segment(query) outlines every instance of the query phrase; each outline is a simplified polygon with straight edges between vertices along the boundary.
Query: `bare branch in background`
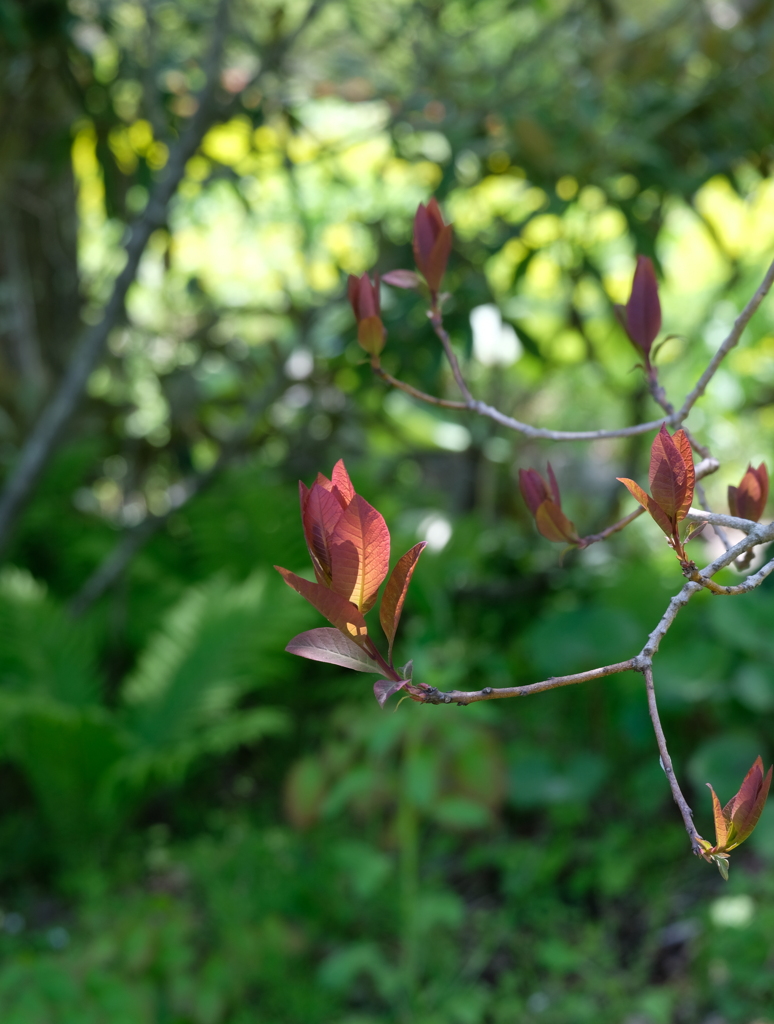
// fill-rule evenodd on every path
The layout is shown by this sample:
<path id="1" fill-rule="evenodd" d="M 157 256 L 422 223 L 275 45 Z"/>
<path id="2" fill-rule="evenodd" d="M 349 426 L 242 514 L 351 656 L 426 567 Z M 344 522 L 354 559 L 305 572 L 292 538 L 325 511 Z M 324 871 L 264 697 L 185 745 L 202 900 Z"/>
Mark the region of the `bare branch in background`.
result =
<path id="1" fill-rule="evenodd" d="M 19 513 L 32 494 L 33 488 L 63 436 L 65 428 L 75 411 L 87 385 L 88 380 L 104 351 L 111 331 L 123 314 L 126 295 L 135 278 L 141 258 L 152 233 L 165 222 L 169 204 L 185 172 L 185 165 L 197 150 L 203 137 L 217 116 L 216 97 L 227 29 L 229 0 L 220 0 L 212 28 L 212 42 L 206 64 L 207 81 L 198 99 L 198 107 L 178 143 L 172 148 L 168 162 L 152 192 L 145 210 L 132 226 L 125 246 L 126 264 L 117 278 L 100 322 L 86 331 L 77 345 L 68 368 L 25 443 L 0 496 L 0 548 L 4 547 Z"/>
<path id="2" fill-rule="evenodd" d="M 281 377 L 278 373 L 276 377 L 263 393 L 247 404 L 244 419 L 221 448 L 220 454 L 212 466 L 204 472 L 192 474 L 176 485 L 176 496 L 169 511 L 161 515 L 149 515 L 141 524 L 127 531 L 111 552 L 91 575 L 71 601 L 69 607 L 70 614 L 76 617 L 80 616 L 120 578 L 134 557 L 154 534 L 165 525 L 171 516 L 177 512 L 193 498 L 208 489 L 239 454 L 243 452 L 259 418 L 278 395 L 281 387 Z M 270 435 L 268 431 L 260 438 L 261 443 Z"/>
<path id="3" fill-rule="evenodd" d="M 712 358 L 709 364 L 694 388 L 686 398 L 679 412 L 679 423 L 684 420 L 697 400 L 703 395 L 709 383 L 725 357 L 738 343 L 746 326 L 771 288 L 774 283 L 774 262 L 771 263 L 761 284 L 736 320 L 731 331 Z"/>

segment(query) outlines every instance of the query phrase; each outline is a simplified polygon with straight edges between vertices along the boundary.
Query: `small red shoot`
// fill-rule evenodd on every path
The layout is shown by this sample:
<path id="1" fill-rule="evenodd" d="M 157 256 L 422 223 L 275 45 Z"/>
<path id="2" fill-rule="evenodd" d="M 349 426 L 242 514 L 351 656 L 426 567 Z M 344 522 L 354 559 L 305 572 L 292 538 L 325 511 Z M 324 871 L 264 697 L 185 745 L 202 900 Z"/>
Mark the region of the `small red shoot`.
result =
<path id="1" fill-rule="evenodd" d="M 562 513 L 559 489 L 552 467 L 549 462 L 548 467 L 548 485 L 535 469 L 519 470 L 519 485 L 523 498 L 535 520 L 539 532 L 550 541 L 574 545 L 581 541 L 574 524 Z"/>
<path id="2" fill-rule="evenodd" d="M 389 645 L 389 657 L 391 661 L 393 644 L 409 585 L 420 555 L 426 546 L 426 542 L 421 542 L 412 548 L 398 560 L 387 582 L 380 607 L 380 621 Z"/>
<path id="3" fill-rule="evenodd" d="M 380 307 L 379 280 L 378 274 L 373 282 L 365 272 L 360 278 L 350 274 L 348 281 L 348 297 L 353 309 L 358 327 L 358 343 L 373 359 L 377 359 L 384 347 L 386 338 L 386 332 L 381 319 Z"/>
<path id="4" fill-rule="evenodd" d="M 765 463 L 761 463 L 756 469 L 750 464 L 738 487 L 728 486 L 728 502 L 731 515 L 757 522 L 763 513 L 767 502 L 769 490 L 769 478 Z"/>
<path id="5" fill-rule="evenodd" d="M 394 668 L 392 650 L 408 587 L 424 543 L 417 544 L 398 561 L 390 576 L 382 598 L 380 620 L 388 640 L 388 658 L 384 660 L 369 634 L 364 616 L 375 604 L 378 591 L 389 570 L 390 535 L 382 515 L 356 493 L 343 462 L 338 460 L 329 479 L 320 473 L 311 488 L 300 482 L 299 489 L 303 529 L 317 582 L 306 580 L 283 568 L 275 566 L 287 583 L 319 611 L 335 628 L 317 628 L 298 635 L 287 646 L 285 650 L 311 660 L 325 662 L 358 671 L 381 673 L 388 677 L 375 685 L 375 695 L 382 706 L 390 694 L 407 687 L 412 690 L 407 668 L 399 671 Z"/>
<path id="6" fill-rule="evenodd" d="M 438 203 L 433 196 L 427 205 L 419 204 L 414 220 L 413 249 L 416 263 L 428 286 L 434 301 L 440 288 L 445 273 L 452 242 L 452 228 L 444 222 Z"/>
<path id="7" fill-rule="evenodd" d="M 750 836 L 757 824 L 768 796 L 772 778 L 772 766 L 764 776 L 763 761 L 759 755 L 745 777 L 739 790 L 725 806 L 721 807 L 720 802 L 712 786 L 708 783 L 712 796 L 716 841 L 714 847 L 706 840 L 701 840 L 703 858 L 716 864 L 723 878 L 728 879 L 728 855 Z"/>
<path id="8" fill-rule="evenodd" d="M 648 495 L 637 483 L 627 478 L 617 478 L 649 513 L 665 534 L 684 567 L 696 567 L 688 561 L 679 532 L 679 524 L 685 517 L 691 506 L 695 484 L 695 472 L 690 443 L 684 431 L 680 429 L 671 436 L 664 423 L 654 440 L 651 450 L 649 477 L 652 495 Z"/>
<path id="9" fill-rule="evenodd" d="M 630 297 L 625 307 L 619 305 L 615 307 L 616 313 L 631 342 L 644 357 L 646 371 L 653 373 L 650 361 L 651 348 L 661 328 L 662 318 L 656 277 L 652 262 L 648 257 L 638 256 Z"/>

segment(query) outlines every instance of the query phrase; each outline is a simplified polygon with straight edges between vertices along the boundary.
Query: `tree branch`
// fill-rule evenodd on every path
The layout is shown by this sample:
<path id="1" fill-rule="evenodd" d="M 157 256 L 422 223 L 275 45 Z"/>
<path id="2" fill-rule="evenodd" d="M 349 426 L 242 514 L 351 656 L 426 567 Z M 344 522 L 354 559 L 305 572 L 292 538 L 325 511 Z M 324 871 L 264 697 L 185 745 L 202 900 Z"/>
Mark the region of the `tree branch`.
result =
<path id="1" fill-rule="evenodd" d="M 413 698 L 421 702 L 434 704 L 453 703 L 465 705 L 483 700 L 500 699 L 523 696 L 568 685 L 579 683 L 629 670 L 645 671 L 651 664 L 660 644 L 680 610 L 696 593 L 706 588 L 717 594 L 741 594 L 756 588 L 774 571 L 774 560 L 768 563 L 757 573 L 742 584 L 730 587 L 721 587 L 710 580 L 713 575 L 755 545 L 774 541 L 774 523 L 758 524 L 732 517 L 721 517 L 752 527 L 747 536 L 700 571 L 695 571 L 678 593 L 672 597 L 658 624 L 650 634 L 639 654 L 625 661 L 562 677 L 551 677 L 547 680 L 521 686 L 497 688 L 487 687 L 479 691 L 441 690 L 414 682 Z M 698 520 L 712 514 L 692 510 Z"/>
<path id="2" fill-rule="evenodd" d="M 480 701 L 522 696 L 584 682 L 618 673 L 637 669 L 636 658 L 567 676 L 550 677 L 546 680 L 522 686 L 499 688 L 486 687 L 479 691 L 441 691 L 433 687 L 418 686 L 422 696 L 418 698 L 422 703 L 441 704 L 457 703 L 459 705 L 466 705 Z"/>
<path id="3" fill-rule="evenodd" d="M 390 374 L 379 365 L 372 363 L 373 372 L 390 385 L 399 389 L 419 400 L 437 406 L 463 411 L 471 411 L 490 419 L 502 426 L 515 431 L 529 438 L 557 441 L 586 441 L 637 436 L 660 428 L 665 421 L 664 417 L 629 427 L 610 430 L 576 431 L 561 431 L 539 428 L 517 420 L 484 403 L 473 398 L 465 401 L 457 401 L 442 399 L 424 392 Z M 666 422 L 672 423 L 671 419 L 667 417 Z"/>
<path id="4" fill-rule="evenodd" d="M 661 765 L 667 777 L 672 793 L 673 798 L 680 811 L 687 832 L 691 840 L 692 852 L 696 855 L 700 855 L 702 851 L 699 835 L 693 823 L 693 812 L 688 805 L 677 781 L 667 746 L 665 737 L 658 713 L 651 664 L 646 664 L 642 669 L 646 684 L 649 713 L 659 749 Z"/>
<path id="5" fill-rule="evenodd" d="M 714 513 L 698 509 L 691 507 L 686 515 L 687 520 L 693 522 L 705 522 L 711 525 L 716 526 L 739 530 L 747 534 L 749 534 L 759 526 L 757 522 L 719 513 Z"/>
<path id="6" fill-rule="evenodd" d="M 709 580 L 703 580 L 703 585 L 714 594 L 719 595 L 733 596 L 745 593 L 758 587 L 774 570 L 774 558 L 767 563 L 757 572 L 749 577 L 740 584 L 729 586 L 721 586 Z"/>
<path id="7" fill-rule="evenodd" d="M 435 305 L 428 314 L 435 333 L 441 342 L 450 365 L 457 385 L 465 400 L 466 406 L 469 408 L 474 399 L 464 379 L 455 353 L 448 334 L 443 325 L 441 310 Z"/>
<path id="8" fill-rule="evenodd" d="M 613 534 L 622 530 L 646 511 L 643 506 L 639 506 L 635 511 L 624 517 L 605 529 L 596 534 L 589 535 L 582 538 L 578 544 L 579 549 L 584 549 L 594 543 L 600 542 L 605 540 Z"/>
<path id="9" fill-rule="evenodd" d="M 64 429 L 74 413 L 92 372 L 103 353 L 110 333 L 123 313 L 126 294 L 135 278 L 141 258 L 151 234 L 166 221 L 168 204 L 185 172 L 185 164 L 195 152 L 213 120 L 214 104 L 227 28 L 228 0 L 220 0 L 214 21 L 211 47 L 206 64 L 207 81 L 199 97 L 199 105 L 183 135 L 172 150 L 165 169 L 153 190 L 144 212 L 133 224 L 125 247 L 126 263 L 115 281 L 101 320 L 80 338 L 66 372 L 25 443 L 0 497 L 0 549 L 6 544 L 17 516 L 30 497 L 37 481 L 63 436 Z"/>
<path id="10" fill-rule="evenodd" d="M 424 392 L 405 382 L 401 381 L 383 369 L 380 365 L 372 363 L 372 368 L 375 374 L 391 385 L 422 401 L 433 405 L 460 410 L 464 410 L 468 408 L 468 404 L 465 402 L 454 401 L 442 399 Z"/>
<path id="11" fill-rule="evenodd" d="M 730 333 L 720 346 L 694 388 L 687 396 L 678 414 L 679 423 L 683 421 L 688 415 L 695 402 L 703 395 L 709 383 L 727 354 L 737 345 L 746 326 L 771 288 L 774 283 L 774 262 L 772 262 L 767 271 L 762 283 L 736 320 Z"/>
<path id="12" fill-rule="evenodd" d="M 428 316 L 449 360 L 455 380 L 465 398 L 464 402 L 448 402 L 414 389 L 383 371 L 376 363 L 373 370 L 386 381 L 425 402 L 450 408 L 468 410 L 490 419 L 498 424 L 530 438 L 558 441 L 589 441 L 637 436 L 658 429 L 665 422 L 673 427 L 680 426 L 687 417 L 692 407 L 704 391 L 725 356 L 738 343 L 747 324 L 774 283 L 774 262 L 772 262 L 759 288 L 735 322 L 733 328 L 713 357 L 694 389 L 686 398 L 680 410 L 676 411 L 657 384 L 652 384 L 650 389 L 655 401 L 665 409 L 665 417 L 619 429 L 582 431 L 561 431 L 535 427 L 517 420 L 482 402 L 474 399 L 466 385 L 447 333 L 443 328 L 438 310 L 430 310 Z M 692 446 L 704 457 L 709 457 L 709 450 L 689 434 Z"/>
<path id="13" fill-rule="evenodd" d="M 126 532 L 113 549 L 87 580 L 70 602 L 68 610 L 73 617 L 78 617 L 120 578 L 134 556 L 157 531 L 181 508 L 211 485 L 242 449 L 243 443 L 248 439 L 260 415 L 276 396 L 281 378 L 280 374 L 262 394 L 247 405 L 244 421 L 237 427 L 223 446 L 215 463 L 205 472 L 191 474 L 178 485 L 180 490 L 170 509 L 162 515 L 149 516 L 137 526 Z M 269 437 L 268 432 L 260 441 Z"/>

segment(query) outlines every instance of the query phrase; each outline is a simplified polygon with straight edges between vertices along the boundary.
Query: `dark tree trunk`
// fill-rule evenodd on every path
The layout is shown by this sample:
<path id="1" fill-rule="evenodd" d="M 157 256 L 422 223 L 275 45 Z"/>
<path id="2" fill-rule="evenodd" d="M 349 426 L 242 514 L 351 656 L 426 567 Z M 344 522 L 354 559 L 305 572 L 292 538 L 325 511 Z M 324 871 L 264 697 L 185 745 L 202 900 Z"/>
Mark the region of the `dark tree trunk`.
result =
<path id="1" fill-rule="evenodd" d="M 0 54 L 0 256 L 0 401 L 15 425 L 0 423 L 0 433 L 13 434 L 12 442 L 20 441 L 64 367 L 79 323 L 76 198 L 70 158 L 71 127 L 79 112 L 68 64 L 64 4 L 25 2 L 18 48 L 13 46 L 13 36 L 7 35 Z"/>

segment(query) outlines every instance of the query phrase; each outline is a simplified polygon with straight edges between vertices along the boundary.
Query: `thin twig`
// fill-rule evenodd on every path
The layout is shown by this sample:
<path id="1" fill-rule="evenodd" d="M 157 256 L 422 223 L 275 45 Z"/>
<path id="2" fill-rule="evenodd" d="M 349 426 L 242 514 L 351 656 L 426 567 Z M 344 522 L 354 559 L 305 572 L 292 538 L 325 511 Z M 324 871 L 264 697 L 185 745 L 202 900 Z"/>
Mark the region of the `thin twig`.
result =
<path id="1" fill-rule="evenodd" d="M 637 436 L 660 428 L 663 423 L 676 427 L 681 425 L 697 400 L 702 395 L 725 355 L 738 343 L 745 327 L 774 283 L 774 262 L 772 262 L 760 287 L 737 319 L 731 331 L 716 353 L 694 389 L 689 394 L 680 410 L 676 411 L 660 392 L 653 397 L 664 409 L 673 409 L 662 418 L 619 429 L 582 431 L 561 431 L 535 427 L 515 419 L 484 403 L 473 398 L 466 385 L 446 332 L 438 334 L 431 310 L 431 321 L 444 347 L 457 383 L 466 399 L 464 403 L 450 404 L 418 391 L 375 367 L 375 371 L 388 382 L 423 401 L 456 409 L 467 409 L 530 438 L 557 441 L 589 441 Z M 705 457 L 708 449 L 690 436 L 691 445 Z"/>
<path id="2" fill-rule="evenodd" d="M 148 516 L 143 522 L 126 532 L 114 548 L 86 581 L 76 595 L 71 599 L 68 610 L 73 617 L 79 617 L 95 601 L 119 579 L 135 555 L 156 532 L 164 526 L 171 516 L 177 512 L 193 498 L 209 488 L 232 461 L 243 450 L 244 444 L 250 436 L 260 416 L 276 397 L 282 382 L 282 376 L 278 373 L 275 379 L 257 396 L 247 403 L 243 420 L 233 431 L 227 441 L 222 445 L 220 453 L 214 464 L 207 471 L 191 474 L 176 486 L 176 499 L 168 511 L 160 515 Z M 265 442 L 268 433 L 259 439 Z"/>
<path id="3" fill-rule="evenodd" d="M 635 658 L 625 661 L 566 676 L 550 677 L 546 680 L 522 686 L 499 688 L 486 687 L 479 691 L 441 691 L 432 687 L 417 687 L 421 692 L 421 702 L 434 704 L 451 703 L 466 705 L 481 701 L 517 697 L 584 682 L 618 673 L 636 669 Z"/>
<path id="4" fill-rule="evenodd" d="M 588 441 L 637 436 L 660 428 L 665 421 L 664 417 L 655 420 L 624 428 L 609 430 L 577 431 L 561 431 L 535 427 L 529 424 L 519 421 L 480 401 L 473 399 L 464 402 L 441 399 L 423 392 L 409 384 L 394 377 L 377 364 L 372 364 L 373 372 L 391 385 L 426 403 L 457 410 L 474 412 L 492 420 L 500 425 L 533 439 L 542 439 L 556 441 Z M 668 417 L 665 422 L 671 422 Z"/>
<path id="5" fill-rule="evenodd" d="M 678 414 L 680 423 L 686 418 L 694 404 L 704 393 L 709 383 L 727 354 L 737 345 L 746 326 L 771 288 L 774 283 L 774 262 L 772 262 L 767 271 L 762 283 L 736 320 L 731 331 L 716 352 L 694 388 L 687 396 Z"/>
<path id="6" fill-rule="evenodd" d="M 723 586 L 716 584 L 710 580 L 702 580 L 702 584 L 714 594 L 719 595 L 733 596 L 743 594 L 758 587 L 774 570 L 774 558 L 767 563 L 757 572 L 749 577 L 740 584 L 728 586 Z"/>
<path id="7" fill-rule="evenodd" d="M 82 336 L 64 375 L 25 443 L 0 497 L 0 548 L 4 547 L 17 516 L 30 496 L 39 477 L 64 435 L 64 429 L 74 413 L 92 372 L 103 353 L 111 331 L 123 314 L 126 295 L 135 278 L 141 258 L 152 233 L 166 221 L 168 206 L 185 172 L 186 163 L 196 151 L 213 118 L 214 104 L 227 28 L 228 0 L 220 0 L 213 27 L 212 41 L 207 61 L 207 81 L 199 97 L 198 107 L 181 139 L 172 150 L 166 167 L 155 187 L 143 214 L 134 222 L 125 245 L 126 263 L 115 281 L 101 320 Z"/>
<path id="8" fill-rule="evenodd" d="M 440 309 L 436 306 L 431 309 L 428 314 L 435 333 L 441 342 L 450 365 L 457 385 L 465 400 L 466 406 L 469 408 L 474 399 L 464 379 L 448 333 L 444 328 Z"/>
<path id="9" fill-rule="evenodd" d="M 722 526 L 716 523 L 711 525 L 714 532 L 726 550 L 730 549 L 731 542 Z M 707 512 L 711 511 L 704 487 L 697 480 L 695 489 L 703 510 Z"/>
<path id="10" fill-rule="evenodd" d="M 464 410 L 468 408 L 467 403 L 442 399 L 421 391 L 411 385 L 396 378 L 391 374 L 386 371 L 378 364 L 371 364 L 375 374 L 393 386 L 418 399 L 424 402 L 438 406 L 460 410 Z"/>
<path id="11" fill-rule="evenodd" d="M 531 438 L 558 441 L 588 441 L 636 436 L 659 429 L 665 421 L 671 424 L 672 420 L 668 416 L 628 427 L 608 430 L 570 431 L 551 430 L 544 428 L 537 428 L 517 420 L 480 401 L 474 401 L 468 404 L 468 409 L 493 420 L 499 424 Z"/>
<path id="12" fill-rule="evenodd" d="M 760 585 L 767 576 L 774 572 L 774 560 L 737 587 L 722 587 L 711 583 L 711 577 L 754 545 L 774 541 L 774 524 L 756 524 L 744 519 L 734 521 L 752 528 L 747 536 L 700 571 L 696 571 L 669 603 L 657 626 L 653 629 L 640 653 L 626 661 L 567 676 L 553 677 L 543 681 L 522 686 L 495 688 L 487 687 L 478 691 L 441 691 L 436 688 L 415 684 L 416 698 L 428 704 L 455 703 L 463 705 L 485 700 L 524 696 L 534 693 L 583 682 L 632 669 L 642 672 L 650 664 L 668 630 L 679 612 L 695 594 L 706 588 L 718 594 L 733 594 L 746 592 Z M 703 519 L 714 514 L 691 510 L 696 519 Z M 736 517 L 718 517 L 722 519 L 733 519 Z"/>
<path id="13" fill-rule="evenodd" d="M 640 505 L 635 511 L 598 533 L 581 538 L 578 547 L 582 549 L 587 547 L 594 543 L 600 542 L 605 540 L 613 534 L 622 530 L 646 511 L 644 507 Z"/>
<path id="14" fill-rule="evenodd" d="M 674 800 L 679 809 L 692 844 L 692 850 L 695 855 L 700 855 L 702 850 L 700 842 L 701 838 L 696 829 L 693 822 L 693 814 L 683 794 L 677 781 L 658 712 L 651 665 L 647 664 L 642 669 L 646 684 L 649 713 L 659 749 L 661 765 L 667 777 Z"/>
<path id="15" fill-rule="evenodd" d="M 706 522 L 714 527 L 718 526 L 741 531 L 748 535 L 761 525 L 753 521 L 720 513 L 715 513 L 691 507 L 686 515 L 687 520 L 693 522 Z"/>

